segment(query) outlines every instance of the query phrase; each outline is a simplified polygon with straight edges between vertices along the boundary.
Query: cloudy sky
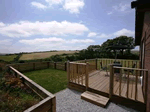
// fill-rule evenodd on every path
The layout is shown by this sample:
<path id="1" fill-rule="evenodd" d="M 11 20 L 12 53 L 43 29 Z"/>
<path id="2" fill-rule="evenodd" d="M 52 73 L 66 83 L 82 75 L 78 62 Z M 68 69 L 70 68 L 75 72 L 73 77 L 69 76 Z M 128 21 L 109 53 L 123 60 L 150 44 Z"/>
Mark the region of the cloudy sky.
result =
<path id="1" fill-rule="evenodd" d="M 135 32 L 135 10 L 130 8 L 132 7 L 130 5 L 132 0 L 0 0 L 0 15 L 1 13 L 0 20 L 0 53 L 28 52 L 35 51 L 63 50 L 78 50 L 83 49 L 90 45 L 95 45 L 99 44 L 100 45 L 105 41 L 110 38 L 114 38 L 121 35 L 133 36 L 134 38 Z"/>

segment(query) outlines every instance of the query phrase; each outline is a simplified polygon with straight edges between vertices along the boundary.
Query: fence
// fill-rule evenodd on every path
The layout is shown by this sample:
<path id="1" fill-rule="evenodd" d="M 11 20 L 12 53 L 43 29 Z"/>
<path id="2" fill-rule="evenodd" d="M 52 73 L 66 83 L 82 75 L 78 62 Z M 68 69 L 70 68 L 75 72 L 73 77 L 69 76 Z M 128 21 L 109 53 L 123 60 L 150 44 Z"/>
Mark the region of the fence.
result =
<path id="1" fill-rule="evenodd" d="M 8 66 L 9 68 L 9 73 L 16 76 L 17 77 L 19 77 L 23 82 L 23 83 L 33 90 L 36 94 L 40 96 L 43 100 L 39 102 L 40 103 L 34 105 L 23 112 L 46 112 L 48 111 L 55 112 L 56 112 L 56 99 L 55 95 L 52 94 L 39 85 L 37 84 L 33 81 L 18 71 L 14 68 L 10 66 Z"/>
<path id="2" fill-rule="evenodd" d="M 111 66 L 108 66 L 116 61 L 121 63 L 120 64 L 123 66 L 121 67 L 127 67 L 132 68 L 135 63 L 135 68 L 140 68 L 140 61 L 138 60 L 132 60 L 118 59 L 114 60 L 116 59 L 107 59 L 99 58 L 97 59 L 88 59 L 75 61 L 73 62 L 82 63 L 86 63 L 87 62 L 92 65 L 95 65 L 98 70 L 99 68 L 99 70 L 104 67 L 107 67 L 108 71 L 110 68 L 109 67 Z"/>
<path id="3" fill-rule="evenodd" d="M 123 97 L 137 101 L 139 101 L 145 103 L 147 102 L 147 94 L 148 78 L 148 70 L 144 69 L 131 68 L 123 67 L 113 67 L 113 65 L 111 65 L 110 72 L 110 97 L 111 99 L 112 95 L 122 96 Z M 142 89 L 140 77 L 141 75 L 145 75 L 144 76 L 146 80 L 142 82 L 143 85 L 144 83 L 145 88 L 144 93 L 145 93 L 143 98 L 143 93 Z M 115 72 L 119 73 L 119 75 L 114 75 Z M 119 85 L 119 88 L 118 89 L 114 87 L 118 87 L 115 85 Z M 118 80 L 119 81 L 118 83 L 114 80 Z M 126 74 L 122 74 L 125 72 L 126 72 Z M 116 91 L 117 90 L 119 91 Z"/>
<path id="4" fill-rule="evenodd" d="M 31 62 L 29 63 L 22 63 L 12 64 L 8 65 L 11 66 L 21 72 L 32 71 L 33 70 L 37 70 L 49 68 L 54 68 L 55 69 L 67 71 L 67 67 L 66 62 Z"/>

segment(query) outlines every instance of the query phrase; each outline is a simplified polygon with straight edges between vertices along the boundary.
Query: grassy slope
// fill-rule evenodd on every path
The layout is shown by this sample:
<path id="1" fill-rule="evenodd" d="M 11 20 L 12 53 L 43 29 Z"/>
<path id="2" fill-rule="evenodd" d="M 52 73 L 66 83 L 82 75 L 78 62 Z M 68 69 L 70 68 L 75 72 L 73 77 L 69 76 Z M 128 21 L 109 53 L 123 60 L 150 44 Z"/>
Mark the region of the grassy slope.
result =
<path id="1" fill-rule="evenodd" d="M 57 52 L 47 52 L 35 53 L 27 54 L 23 54 L 20 59 L 21 60 L 27 60 L 38 59 L 42 59 L 50 57 L 50 56 L 58 54 L 58 55 L 66 53 L 67 54 L 71 54 L 79 51 L 59 51 Z"/>
<path id="2" fill-rule="evenodd" d="M 18 55 L 11 55 L 9 56 L 0 56 L 0 60 L 9 61 L 13 61 L 13 59 Z"/>
<path id="3" fill-rule="evenodd" d="M 55 93 L 60 91 L 61 90 L 65 89 L 67 86 L 67 72 L 59 70 L 51 69 L 43 69 L 45 70 L 40 70 L 29 72 L 24 73 L 25 75 L 40 85 L 46 89 L 50 92 L 54 94 Z"/>

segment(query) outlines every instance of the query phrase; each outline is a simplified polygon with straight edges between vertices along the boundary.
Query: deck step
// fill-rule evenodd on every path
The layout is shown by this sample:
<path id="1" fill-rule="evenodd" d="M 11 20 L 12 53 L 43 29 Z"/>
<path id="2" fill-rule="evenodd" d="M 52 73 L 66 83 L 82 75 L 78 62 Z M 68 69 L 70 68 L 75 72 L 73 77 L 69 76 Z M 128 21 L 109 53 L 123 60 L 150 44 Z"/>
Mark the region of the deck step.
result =
<path id="1" fill-rule="evenodd" d="M 83 99 L 89 102 L 102 107 L 106 107 L 107 104 L 109 100 L 109 98 L 96 94 L 88 91 L 85 92 L 81 94 L 81 99 Z"/>

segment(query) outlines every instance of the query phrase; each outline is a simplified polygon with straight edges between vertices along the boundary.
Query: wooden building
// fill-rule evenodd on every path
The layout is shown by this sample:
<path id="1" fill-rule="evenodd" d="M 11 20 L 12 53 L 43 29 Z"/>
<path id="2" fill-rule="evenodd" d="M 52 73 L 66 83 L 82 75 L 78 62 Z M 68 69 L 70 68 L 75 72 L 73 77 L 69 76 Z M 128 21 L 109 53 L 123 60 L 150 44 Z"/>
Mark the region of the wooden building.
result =
<path id="1" fill-rule="evenodd" d="M 131 7 L 134 8 L 135 8 L 136 13 L 135 32 L 135 41 L 136 45 L 139 45 L 140 47 L 140 54 L 141 68 L 143 69 L 147 69 L 149 70 L 150 68 L 150 0 L 136 0 L 138 1 L 134 1 L 131 3 Z M 150 73 L 149 71 L 148 77 L 148 89 L 147 93 L 144 93 L 145 87 L 144 83 L 143 86 L 143 93 L 146 94 L 147 94 L 147 100 L 146 111 L 149 112 L 150 112 Z M 143 82 L 145 82 L 146 78 L 145 80 L 144 74 L 142 74 L 143 76 Z"/>

